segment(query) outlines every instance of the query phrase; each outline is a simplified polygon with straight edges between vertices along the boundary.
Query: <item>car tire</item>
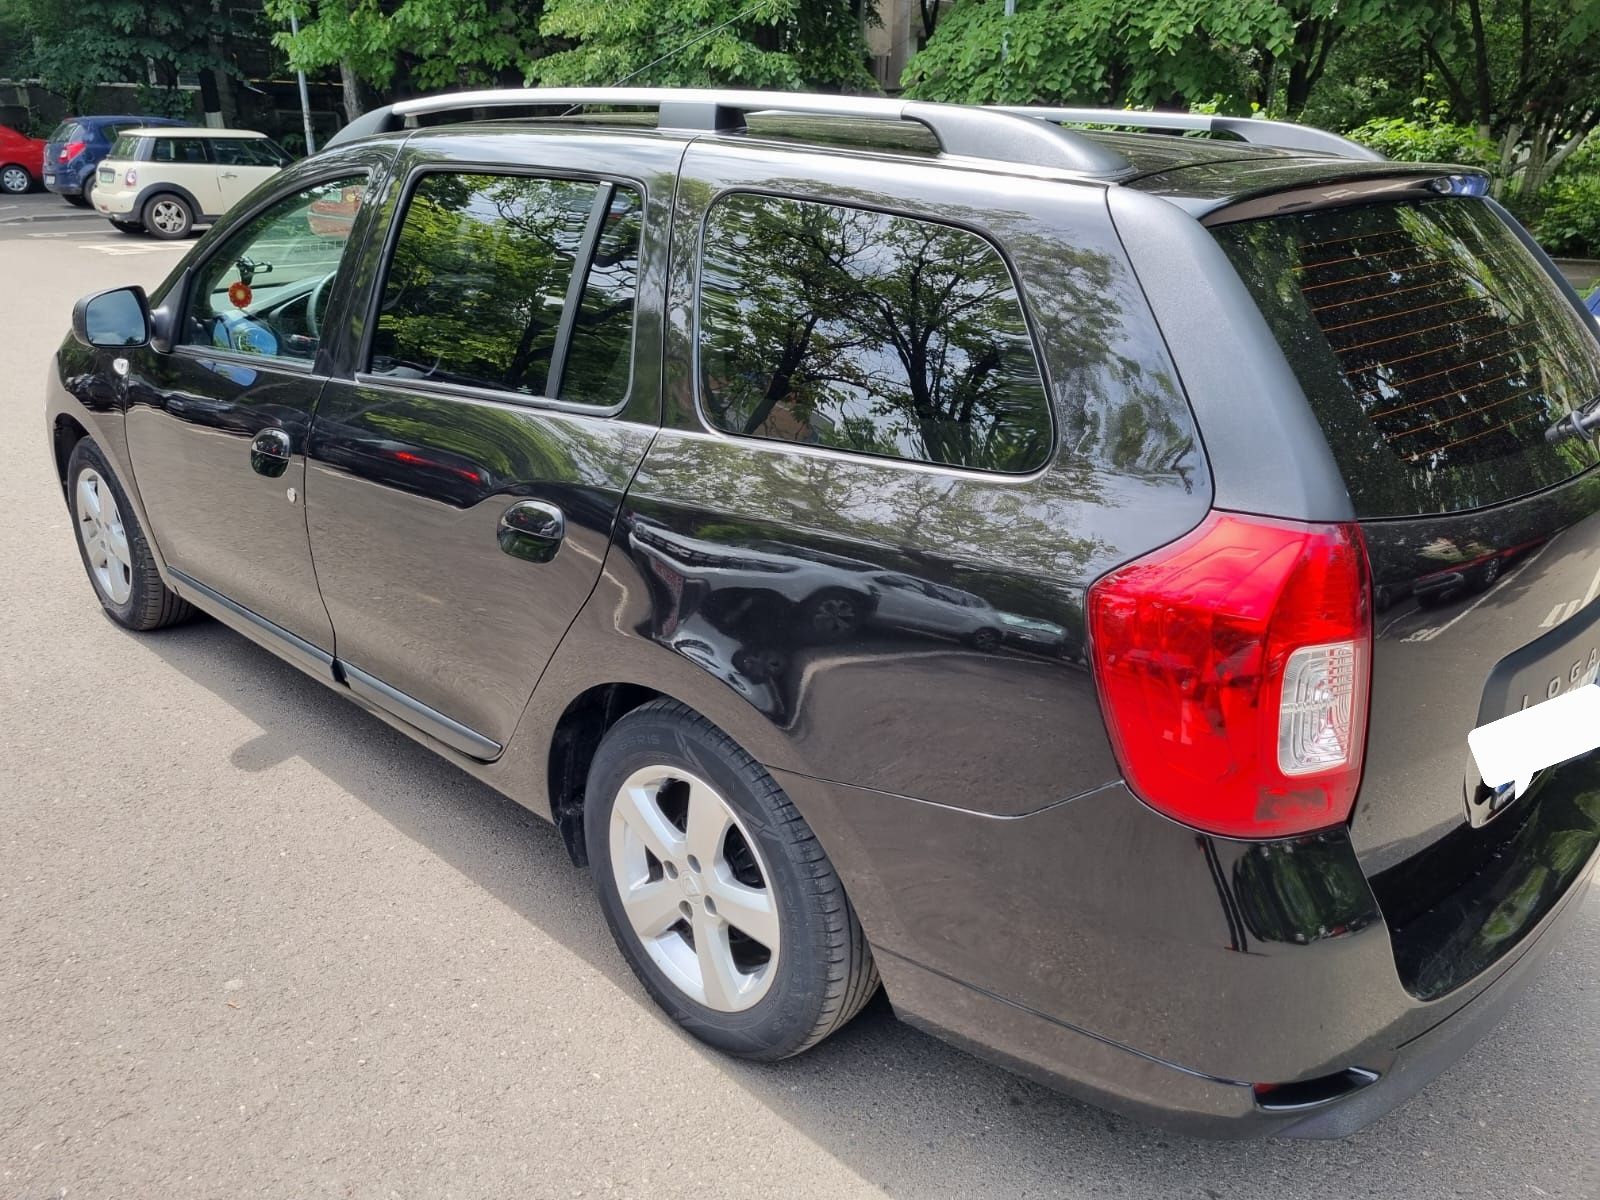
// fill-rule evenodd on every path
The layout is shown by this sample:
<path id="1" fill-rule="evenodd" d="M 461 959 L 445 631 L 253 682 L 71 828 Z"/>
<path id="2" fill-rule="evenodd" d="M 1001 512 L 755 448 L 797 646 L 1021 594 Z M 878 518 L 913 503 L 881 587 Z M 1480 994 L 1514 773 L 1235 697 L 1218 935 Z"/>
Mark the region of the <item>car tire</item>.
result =
<path id="1" fill-rule="evenodd" d="M 725 1053 L 760 1061 L 775 1061 L 807 1050 L 850 1021 L 878 989 L 878 973 L 864 934 L 837 874 L 809 827 L 772 776 L 719 728 L 677 701 L 660 699 L 623 716 L 601 741 L 588 774 L 585 805 L 585 845 L 604 915 L 622 954 L 653 1000 L 684 1030 Z"/>
<path id="2" fill-rule="evenodd" d="M 146 231 L 142 222 L 111 219 L 110 223 L 117 231 L 130 235 L 143 235 Z"/>
<path id="3" fill-rule="evenodd" d="M 193 229 L 194 214 L 188 203 L 180 196 L 170 193 L 162 193 L 151 198 L 146 204 L 142 212 L 142 226 L 153 236 L 166 240 L 177 240 L 187 237 Z"/>
<path id="4" fill-rule="evenodd" d="M 76 207 L 85 208 L 89 206 L 89 199 L 87 195 L 63 195 L 63 199 L 68 203 Z"/>
<path id="5" fill-rule="evenodd" d="M 997 630 L 985 626 L 974 632 L 969 639 L 973 648 L 983 653 L 992 653 L 1000 646 L 1001 637 Z"/>
<path id="6" fill-rule="evenodd" d="M 149 631 L 178 623 L 193 615 L 192 607 L 164 585 L 148 543 L 128 498 L 105 455 L 91 437 L 79 439 L 70 454 L 67 469 L 67 496 L 80 556 L 97 598 L 109 616 L 120 625 L 135 631 Z"/>
<path id="7" fill-rule="evenodd" d="M 0 165 L 0 192 L 12 195 L 24 194 L 32 190 L 35 181 L 25 167 L 10 163 Z"/>

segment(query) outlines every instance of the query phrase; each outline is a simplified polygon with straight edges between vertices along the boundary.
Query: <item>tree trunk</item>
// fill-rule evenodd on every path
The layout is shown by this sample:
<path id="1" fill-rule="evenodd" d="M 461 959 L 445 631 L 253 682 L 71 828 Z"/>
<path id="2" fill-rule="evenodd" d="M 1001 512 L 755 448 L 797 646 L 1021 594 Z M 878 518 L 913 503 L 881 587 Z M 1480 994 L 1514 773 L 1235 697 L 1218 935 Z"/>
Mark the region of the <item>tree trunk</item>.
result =
<path id="1" fill-rule="evenodd" d="M 1473 47 L 1474 115 L 1480 136 L 1488 140 L 1492 135 L 1493 111 L 1493 86 L 1491 76 L 1487 40 L 1482 13 L 1481 0 L 1468 0 Z"/>
<path id="2" fill-rule="evenodd" d="M 348 61 L 341 59 L 339 65 L 343 105 L 347 122 L 352 122 L 365 112 L 362 91 L 362 83 Z"/>

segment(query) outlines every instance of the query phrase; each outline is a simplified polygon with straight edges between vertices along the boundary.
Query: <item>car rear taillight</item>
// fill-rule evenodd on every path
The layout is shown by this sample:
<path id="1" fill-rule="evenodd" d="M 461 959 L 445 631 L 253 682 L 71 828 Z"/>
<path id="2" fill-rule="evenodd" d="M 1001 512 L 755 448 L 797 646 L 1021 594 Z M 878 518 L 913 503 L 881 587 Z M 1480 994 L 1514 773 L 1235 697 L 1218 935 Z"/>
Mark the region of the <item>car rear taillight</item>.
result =
<path id="1" fill-rule="evenodd" d="M 85 149 L 86 141 L 74 141 L 64 145 L 58 155 L 58 161 L 65 163 L 74 159 Z"/>
<path id="2" fill-rule="evenodd" d="M 1194 532 L 1102 578 L 1090 589 L 1088 601 L 1092 659 L 1105 719 L 1128 785 L 1147 803 L 1179 821 L 1215 834 L 1247 838 L 1290 836 L 1341 822 L 1349 817 L 1360 778 L 1365 737 L 1372 643 L 1369 571 L 1364 541 L 1356 524 L 1307 524 L 1214 511 Z"/>
<path id="3" fill-rule="evenodd" d="M 137 185 L 138 174 L 136 169 L 129 168 L 124 175 L 124 185 L 128 187 Z"/>

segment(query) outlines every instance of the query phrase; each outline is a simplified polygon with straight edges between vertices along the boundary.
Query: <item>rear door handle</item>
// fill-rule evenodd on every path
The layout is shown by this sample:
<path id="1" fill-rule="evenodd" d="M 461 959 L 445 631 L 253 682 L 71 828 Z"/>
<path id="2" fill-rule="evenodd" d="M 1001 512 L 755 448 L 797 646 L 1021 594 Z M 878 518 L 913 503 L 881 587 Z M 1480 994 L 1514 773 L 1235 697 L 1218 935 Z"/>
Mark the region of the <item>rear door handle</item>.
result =
<path id="1" fill-rule="evenodd" d="M 502 515 L 498 523 L 497 540 L 501 549 L 509 555 L 533 562 L 547 563 L 555 557 L 565 533 L 565 519 L 563 511 L 555 505 L 540 501 L 524 500 L 511 505 Z"/>
<path id="2" fill-rule="evenodd" d="M 278 428 L 268 428 L 259 432 L 251 442 L 250 465 L 255 472 L 269 478 L 280 478 L 286 471 L 292 455 L 292 440 L 287 432 Z"/>
<path id="3" fill-rule="evenodd" d="M 229 179 L 238 177 L 237 173 L 229 171 L 219 172 L 219 177 Z"/>

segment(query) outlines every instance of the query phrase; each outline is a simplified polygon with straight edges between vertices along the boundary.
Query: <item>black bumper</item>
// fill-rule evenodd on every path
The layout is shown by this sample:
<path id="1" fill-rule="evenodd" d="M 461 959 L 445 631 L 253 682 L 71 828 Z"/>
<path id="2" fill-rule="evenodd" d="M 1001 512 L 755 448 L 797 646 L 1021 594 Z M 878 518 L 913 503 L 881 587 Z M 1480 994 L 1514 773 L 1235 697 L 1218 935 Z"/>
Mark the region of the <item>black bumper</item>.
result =
<path id="1" fill-rule="evenodd" d="M 1533 914 L 1492 965 L 1444 996 L 1426 1000 L 1408 991 L 1397 970 L 1394 939 L 1343 829 L 1279 844 L 1207 838 L 1155 814 L 1118 784 L 1021 818 L 998 819 L 778 772 L 840 871 L 875 949 L 889 998 L 905 1020 L 1060 1090 L 1151 1123 L 1206 1137 L 1343 1137 L 1411 1097 L 1481 1037 L 1513 1000 L 1568 922 L 1595 871 L 1595 851 L 1576 864 L 1555 901 Z M 1569 786 L 1598 796 L 1587 771 L 1576 771 Z"/>

